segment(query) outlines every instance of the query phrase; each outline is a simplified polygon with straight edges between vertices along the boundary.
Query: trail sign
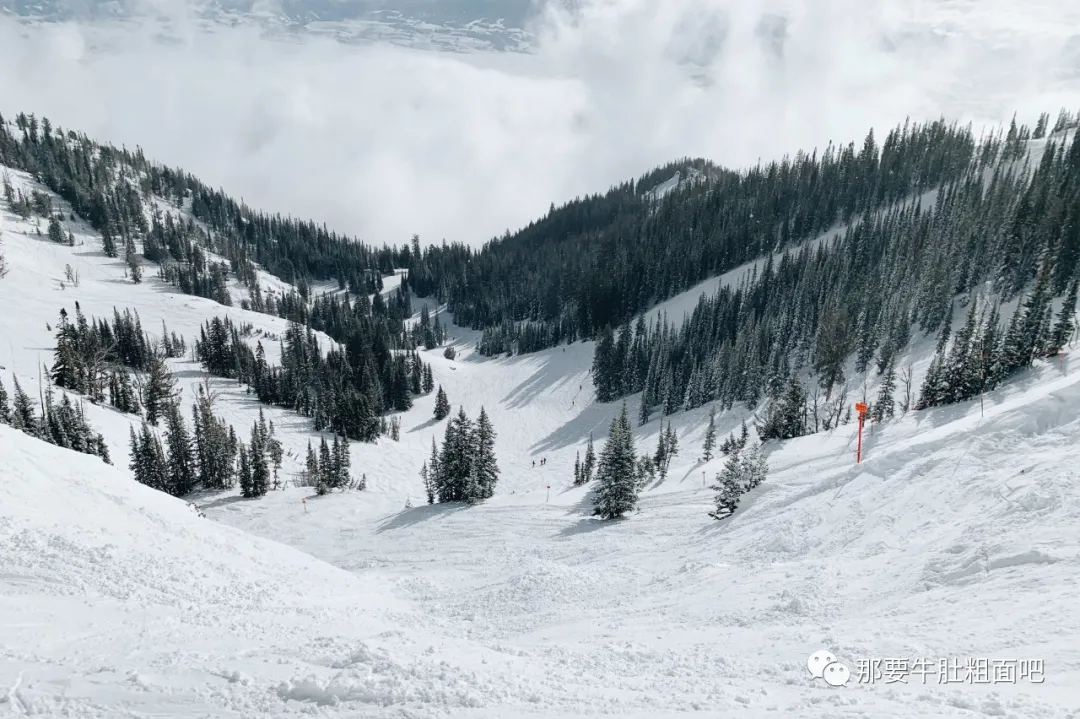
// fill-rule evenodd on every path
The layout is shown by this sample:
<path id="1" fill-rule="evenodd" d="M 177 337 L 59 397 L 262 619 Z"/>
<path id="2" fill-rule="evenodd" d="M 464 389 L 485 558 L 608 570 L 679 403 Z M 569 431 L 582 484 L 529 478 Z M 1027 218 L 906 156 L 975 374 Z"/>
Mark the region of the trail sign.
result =
<path id="1" fill-rule="evenodd" d="M 855 407 L 859 414 L 858 423 L 857 463 L 861 463 L 861 453 L 862 435 L 865 418 L 868 409 L 868 405 L 862 402 L 856 402 Z"/>

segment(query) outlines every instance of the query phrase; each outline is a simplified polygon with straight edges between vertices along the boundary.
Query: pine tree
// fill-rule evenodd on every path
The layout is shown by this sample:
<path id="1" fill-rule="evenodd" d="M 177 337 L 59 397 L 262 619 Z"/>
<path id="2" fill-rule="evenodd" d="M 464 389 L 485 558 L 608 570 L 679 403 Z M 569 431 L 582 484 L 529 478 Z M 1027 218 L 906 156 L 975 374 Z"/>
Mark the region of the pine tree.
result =
<path id="1" fill-rule="evenodd" d="M 741 478 L 744 488 L 748 491 L 757 487 L 767 478 L 768 470 L 768 465 L 763 446 L 759 443 L 747 450 L 741 452 Z"/>
<path id="2" fill-rule="evenodd" d="M 458 415 L 448 422 L 442 451 L 439 459 L 440 477 L 439 498 L 440 502 L 453 501 L 463 501 L 469 499 L 467 487 L 472 469 L 472 461 L 476 451 L 475 429 L 461 406 Z"/>
<path id="3" fill-rule="evenodd" d="M 423 393 L 426 394 L 430 393 L 434 389 L 433 374 L 430 365 L 425 365 L 424 368 L 422 388 Z"/>
<path id="4" fill-rule="evenodd" d="M 656 450 L 652 458 L 652 462 L 659 472 L 662 479 L 666 478 L 667 466 L 667 443 L 664 429 L 662 425 L 658 437 L 658 441 Z"/>
<path id="5" fill-rule="evenodd" d="M 307 447 L 306 462 L 305 467 L 307 483 L 311 486 L 318 488 L 323 485 L 318 458 L 309 439 Z"/>
<path id="6" fill-rule="evenodd" d="M 444 479 L 442 473 L 439 454 L 434 437 L 433 437 L 431 454 L 428 463 L 429 480 L 434 496 L 441 499 L 443 489 Z"/>
<path id="7" fill-rule="evenodd" d="M 135 251 L 133 240 L 129 238 L 126 240 L 125 257 L 125 262 L 128 268 L 133 283 L 137 284 L 141 282 L 142 278 L 141 260 Z"/>
<path id="8" fill-rule="evenodd" d="M 741 423 L 740 434 L 739 440 L 737 445 L 739 450 L 743 449 L 746 445 L 748 440 L 748 427 L 744 418 Z"/>
<path id="9" fill-rule="evenodd" d="M 335 478 L 333 474 L 333 462 L 329 445 L 324 436 L 320 440 L 318 455 L 319 477 L 319 483 L 316 487 L 317 494 L 324 495 L 334 488 Z"/>
<path id="10" fill-rule="evenodd" d="M 427 461 L 426 460 L 423 464 L 420 472 L 428 504 L 435 504 L 436 490 L 434 480 L 432 473 L 429 469 Z"/>
<path id="11" fill-rule="evenodd" d="M 147 379 L 143 389 L 143 402 L 146 412 L 146 419 L 149 424 L 156 426 L 158 419 L 173 400 L 173 392 L 176 381 L 161 355 L 155 354 L 151 360 Z"/>
<path id="12" fill-rule="evenodd" d="M 2 380 L 0 380 L 0 424 L 11 424 L 12 420 L 11 408 L 9 404 L 9 399 L 6 389 L 3 384 Z"/>
<path id="13" fill-rule="evenodd" d="M 894 393 L 896 384 L 895 369 L 893 363 L 890 361 L 882 378 L 877 398 L 872 407 L 871 414 L 874 421 L 879 423 L 894 416 L 895 408 Z"/>
<path id="14" fill-rule="evenodd" d="M 477 499 L 487 499 L 493 496 L 499 473 L 494 449 L 496 433 L 484 408 L 482 407 L 476 424 L 475 435 L 474 463 L 475 487 L 478 494 Z"/>
<path id="15" fill-rule="evenodd" d="M 583 484 L 583 474 L 580 456 L 580 452 L 577 452 L 575 456 L 574 473 L 574 479 L 573 484 L 576 486 Z"/>
<path id="16" fill-rule="evenodd" d="M 587 445 L 582 467 L 583 475 L 582 483 L 588 483 L 593 479 L 593 475 L 596 465 L 596 455 L 594 447 L 593 435 L 590 432 L 589 440 Z"/>
<path id="17" fill-rule="evenodd" d="M 283 460 L 283 448 L 282 444 L 275 434 L 275 428 L 272 420 L 269 424 L 269 432 L 267 440 L 267 452 L 273 468 L 273 486 L 275 490 L 279 488 L 280 484 L 279 474 Z"/>
<path id="18" fill-rule="evenodd" d="M 114 238 L 107 225 L 101 229 L 103 251 L 106 256 L 110 258 L 116 258 L 118 254 Z"/>
<path id="19" fill-rule="evenodd" d="M 450 414 L 451 408 L 446 393 L 440 384 L 437 392 L 434 413 L 435 419 L 440 421 L 445 418 Z"/>
<path id="20" fill-rule="evenodd" d="M 168 462 L 169 487 L 167 491 L 174 496 L 181 497 L 194 490 L 197 482 L 197 474 L 192 440 L 183 420 L 178 402 L 170 402 L 165 408 L 167 454 Z"/>
<path id="21" fill-rule="evenodd" d="M 715 446 L 716 437 L 715 418 L 715 409 L 710 407 L 709 422 L 704 439 L 702 462 L 707 462 L 711 460 L 713 456 L 713 450 Z"/>
<path id="22" fill-rule="evenodd" d="M 63 244 L 65 241 L 64 233 L 57 217 L 54 214 L 50 219 L 48 226 L 48 230 L 47 235 L 52 242 L 59 244 Z"/>
<path id="23" fill-rule="evenodd" d="M 636 508 L 638 495 L 636 464 L 636 454 L 627 413 L 627 407 L 624 400 L 620 413 L 612 422 L 607 440 L 601 452 L 597 468 L 597 477 L 598 485 L 593 494 L 594 513 L 604 519 L 612 519 L 620 517 Z"/>
<path id="24" fill-rule="evenodd" d="M 255 496 L 249 452 L 247 447 L 240 443 L 238 450 L 238 463 L 237 476 L 241 491 L 243 497 L 248 498 Z"/>
<path id="25" fill-rule="evenodd" d="M 12 427 L 32 436 L 40 436 L 41 428 L 34 407 L 34 403 L 21 387 L 16 376 L 13 376 L 13 393 L 11 420 Z"/>
<path id="26" fill-rule="evenodd" d="M 708 514 L 715 519 L 721 520 L 731 516 L 737 509 L 744 490 L 742 480 L 742 462 L 737 452 L 733 452 L 728 458 L 722 471 L 717 475 L 716 482 L 710 488 L 717 492 L 714 498 L 715 510 Z"/>
<path id="27" fill-rule="evenodd" d="M 1074 279 L 1070 284 L 1065 299 L 1054 326 L 1047 344 L 1046 350 L 1048 355 L 1056 355 L 1066 346 L 1073 336 L 1075 329 L 1075 314 L 1077 305 L 1078 287 L 1080 280 Z"/>
<path id="28" fill-rule="evenodd" d="M 642 394 L 639 406 L 638 421 L 638 426 L 643 426 L 649 422 L 651 415 L 648 393 L 649 394 L 647 387 L 646 389 Z"/>

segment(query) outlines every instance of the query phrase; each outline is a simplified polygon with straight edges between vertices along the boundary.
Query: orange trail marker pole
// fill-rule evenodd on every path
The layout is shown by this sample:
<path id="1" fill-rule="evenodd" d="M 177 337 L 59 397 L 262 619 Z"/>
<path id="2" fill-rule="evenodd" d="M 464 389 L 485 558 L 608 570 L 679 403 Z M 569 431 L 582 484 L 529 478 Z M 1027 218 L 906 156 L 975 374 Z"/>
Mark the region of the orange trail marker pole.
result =
<path id="1" fill-rule="evenodd" d="M 860 402 L 856 403 L 855 407 L 859 414 L 858 427 L 857 461 L 857 463 L 861 463 L 861 451 L 862 437 L 865 415 L 869 407 L 864 403 Z"/>

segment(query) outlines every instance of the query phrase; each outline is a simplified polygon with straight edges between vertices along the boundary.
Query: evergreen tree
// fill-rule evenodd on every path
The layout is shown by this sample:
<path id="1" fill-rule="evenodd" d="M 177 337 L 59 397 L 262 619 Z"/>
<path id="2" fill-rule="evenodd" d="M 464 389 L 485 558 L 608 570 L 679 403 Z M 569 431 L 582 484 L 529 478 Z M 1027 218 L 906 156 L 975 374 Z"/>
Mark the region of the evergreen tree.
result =
<path id="1" fill-rule="evenodd" d="M 240 443 L 238 449 L 238 459 L 237 476 L 241 491 L 242 496 L 246 498 L 251 498 L 255 496 L 251 465 L 249 452 L 247 447 Z"/>
<path id="2" fill-rule="evenodd" d="M 126 240 L 125 255 L 125 262 L 129 271 L 133 283 L 137 284 L 141 282 L 142 278 L 141 260 L 135 251 L 133 240 L 129 238 Z"/>
<path id="3" fill-rule="evenodd" d="M 713 450 L 715 446 L 715 438 L 716 434 L 715 423 L 715 409 L 711 407 L 709 415 L 709 423 L 704 437 L 703 454 L 702 461 L 707 462 L 711 460 L 713 456 Z"/>
<path id="4" fill-rule="evenodd" d="M 175 380 L 171 372 L 162 357 L 155 354 L 151 359 L 147 378 L 143 390 L 143 402 L 146 412 L 146 421 L 150 424 L 156 426 L 159 418 L 173 399 Z"/>
<path id="5" fill-rule="evenodd" d="M 13 394 L 11 420 L 11 426 L 31 436 L 40 436 L 41 430 L 34 407 L 34 403 L 21 387 L 16 376 L 13 376 Z"/>
<path id="6" fill-rule="evenodd" d="M 584 473 L 583 475 L 580 456 L 580 452 L 577 452 L 575 456 L 574 473 L 574 485 L 578 486 L 584 483 Z"/>
<path id="7" fill-rule="evenodd" d="M 451 408 L 446 394 L 441 385 L 440 385 L 437 392 L 434 413 L 435 419 L 440 421 L 445 418 L 450 414 Z"/>
<path id="8" fill-rule="evenodd" d="M 474 467 L 476 499 L 487 499 L 493 496 L 495 486 L 498 480 L 499 472 L 494 450 L 496 433 L 484 408 L 481 407 L 475 430 Z"/>
<path id="9" fill-rule="evenodd" d="M 167 491 L 174 496 L 182 497 L 195 489 L 198 477 L 193 442 L 183 420 L 178 402 L 170 402 L 165 408 L 167 456 L 168 462 L 169 487 Z"/>
<path id="10" fill-rule="evenodd" d="M 1075 331 L 1075 317 L 1077 302 L 1079 281 L 1075 278 L 1070 284 L 1063 304 L 1059 312 L 1046 348 L 1047 354 L 1054 355 L 1060 352 L 1072 338 Z"/>
<path id="11" fill-rule="evenodd" d="M 334 488 L 335 478 L 333 474 L 333 463 L 329 445 L 324 437 L 321 437 L 318 453 L 319 482 L 316 486 L 317 494 L 324 495 Z"/>
<path id="12" fill-rule="evenodd" d="M 447 423 L 446 435 L 438 463 L 440 471 L 439 502 L 470 500 L 469 487 L 470 477 L 473 471 L 473 458 L 476 452 L 475 428 L 461 407 L 457 416 Z"/>
<path id="13" fill-rule="evenodd" d="M 106 256 L 110 258 L 116 258 L 118 254 L 114 238 L 107 225 L 101 228 L 103 251 Z"/>
<path id="14" fill-rule="evenodd" d="M 428 504 L 435 504 L 436 490 L 433 476 L 429 469 L 427 461 L 426 460 L 423 464 L 420 472 Z"/>
<path id="15" fill-rule="evenodd" d="M 307 447 L 306 461 L 305 466 L 306 478 L 309 485 L 318 488 L 324 485 L 321 475 L 318 458 L 309 440 Z"/>
<path id="16" fill-rule="evenodd" d="M 12 420 L 11 408 L 9 404 L 9 399 L 6 389 L 3 384 L 2 380 L 0 380 L 0 424 L 11 424 Z"/>
<path id="17" fill-rule="evenodd" d="M 589 440 L 587 445 L 582 467 L 583 477 L 582 483 L 589 483 L 593 478 L 593 474 L 596 464 L 596 456 L 592 434 L 590 432 Z"/>
<path id="18" fill-rule="evenodd" d="M 742 479 L 742 462 L 737 452 L 733 452 L 729 456 L 722 471 L 718 474 L 715 482 L 711 487 L 716 493 L 714 498 L 715 510 L 708 514 L 715 519 L 721 520 L 731 516 L 737 509 L 744 490 Z"/>
<path id="19" fill-rule="evenodd" d="M 741 478 L 744 488 L 748 491 L 757 487 L 767 478 L 768 466 L 763 447 L 760 443 L 747 450 L 741 452 Z"/>
<path id="20" fill-rule="evenodd" d="M 432 443 L 431 455 L 428 461 L 428 479 L 434 497 L 442 497 L 444 480 L 441 467 L 439 454 L 434 437 Z"/>
<path id="21" fill-rule="evenodd" d="M 50 216 L 47 235 L 52 242 L 59 244 L 64 244 L 65 242 L 64 232 L 56 215 Z"/>
<path id="22" fill-rule="evenodd" d="M 894 416 L 895 410 L 894 394 L 896 385 L 894 364 L 890 362 L 882 378 L 877 398 L 871 410 L 871 415 L 874 421 L 879 423 Z"/>
<path id="23" fill-rule="evenodd" d="M 620 413 L 612 422 L 607 440 L 600 454 L 596 475 L 598 483 L 593 495 L 594 513 L 604 519 L 611 519 L 621 517 L 636 508 L 638 496 L 638 484 L 636 468 L 636 454 L 628 418 L 626 403 L 624 402 Z"/>

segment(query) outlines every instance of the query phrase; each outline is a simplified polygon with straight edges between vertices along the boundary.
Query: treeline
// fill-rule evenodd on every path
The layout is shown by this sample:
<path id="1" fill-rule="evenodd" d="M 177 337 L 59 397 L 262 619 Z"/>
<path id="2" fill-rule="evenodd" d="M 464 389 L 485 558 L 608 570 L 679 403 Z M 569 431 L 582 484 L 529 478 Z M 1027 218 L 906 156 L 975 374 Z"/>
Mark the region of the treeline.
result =
<path id="1" fill-rule="evenodd" d="M 870 367 L 885 377 L 890 392 L 906 382 L 904 408 L 911 402 L 910 368 L 897 367 L 896 360 L 914 331 L 947 333 L 957 294 L 962 304 L 991 304 L 968 319 L 974 325 L 955 342 L 948 356 L 945 335 L 920 407 L 971 396 L 998 383 L 1038 357 L 1057 352 L 1072 334 L 1074 297 L 1080 268 L 1080 139 L 1065 143 L 1061 134 L 1048 141 L 1037 168 L 1016 161 L 1018 143 L 1031 133 L 1016 128 L 982 141 L 963 175 L 944 184 L 925 204 L 910 201 L 858 220 L 827 244 L 797 248 L 776 260 L 770 256 L 737 282 L 700 301 L 690 316 L 678 326 L 661 316 L 655 323 L 637 322 L 602 332 L 594 357 L 593 378 L 600 401 L 643 392 L 639 424 L 658 411 L 664 415 L 716 401 L 723 411 L 740 401 L 753 408 L 770 398 L 770 414 L 759 428 L 762 438 L 786 438 L 834 426 L 841 418 L 853 380 L 865 385 Z M 1020 297 L 1020 306 L 1005 327 L 998 326 L 1003 304 Z M 1064 293 L 1067 307 L 1051 322 L 1051 299 Z M 891 410 L 892 397 L 883 397 L 880 411 Z M 981 378 L 976 391 L 970 377 Z"/>
<path id="2" fill-rule="evenodd" d="M 448 422 L 441 451 L 437 447 L 433 439 L 430 458 L 422 465 L 421 474 L 428 503 L 443 502 L 464 502 L 473 503 L 492 497 L 499 477 L 499 471 L 494 449 L 495 431 L 483 406 L 476 421 L 470 420 L 462 407 L 457 415 Z"/>
<path id="3" fill-rule="evenodd" d="M 252 349 L 243 338 L 245 333 L 228 319 L 214 318 L 205 324 L 195 345 L 195 355 L 207 371 L 217 376 L 231 378 L 249 386 L 261 402 L 293 410 L 313 420 L 316 431 L 328 430 L 359 441 L 374 442 L 385 427 L 379 416 L 385 410 L 405 411 L 412 406 L 413 397 L 431 392 L 434 387 L 431 369 L 414 350 L 390 354 L 387 344 L 380 347 L 385 351 L 375 355 L 371 350 L 379 344 L 366 342 L 357 334 L 343 348 L 331 347 L 324 354 L 311 327 L 290 322 L 280 342 L 281 365 L 270 367 L 261 341 Z"/>
<path id="4" fill-rule="evenodd" d="M 64 448 L 99 457 L 106 463 L 112 464 L 106 441 L 100 433 L 96 433 L 87 422 L 82 405 L 72 403 L 67 394 L 63 393 L 58 404 L 51 387 L 44 388 L 41 400 L 41 415 L 35 410 L 34 402 L 21 386 L 17 378 L 13 376 L 13 395 L 10 399 L 6 389 L 0 380 L 0 424 L 6 424 L 31 436 Z"/>
<path id="5" fill-rule="evenodd" d="M 658 302 L 765 253 L 788 248 L 835 226 L 965 176 L 978 149 L 970 130 L 939 121 L 924 125 L 906 124 L 889 132 L 882 143 L 870 132 L 859 149 L 853 144 L 798 155 L 738 173 L 702 166 L 705 178 L 652 201 L 641 182 L 625 182 L 605 194 L 581 198 L 550 212 L 521 231 L 490 242 L 478 252 L 457 244 L 430 249 L 411 266 L 409 280 L 420 296 L 433 295 L 446 302 L 457 323 L 487 330 L 479 348 L 486 353 L 531 351 L 566 341 L 592 338 L 605 328 L 618 326 Z M 1019 157 L 1025 138 L 1019 129 L 999 150 L 1000 155 Z"/>
<path id="6" fill-rule="evenodd" d="M 70 322 L 66 309 L 61 309 L 56 329 L 56 347 L 49 375 L 55 386 L 85 395 L 94 403 L 107 402 L 124 413 L 139 414 L 144 408 L 148 422 L 154 425 L 164 409 L 171 386 L 168 382 L 169 372 L 164 362 L 168 358 L 184 356 L 186 348 L 184 340 L 168 330 L 163 321 L 161 338 L 154 340 L 143 330 L 138 314 L 125 309 L 123 314 L 114 308 L 112 320 L 102 319 L 87 320 L 76 301 L 74 322 Z M 146 375 L 132 374 L 129 370 Z"/>
<path id="7" fill-rule="evenodd" d="M 20 113 L 9 123 L 0 115 L 0 163 L 26 172 L 68 202 L 74 213 L 87 220 L 115 250 L 117 241 L 127 246 L 132 240 L 143 240 L 146 256 L 156 262 L 192 263 L 196 246 L 223 257 L 237 277 L 248 283 L 254 277 L 253 262 L 282 279 L 305 288 L 313 281 L 336 280 L 340 286 L 372 293 L 380 286 L 379 275 L 389 274 L 397 267 L 409 267 L 412 253 L 409 247 L 375 249 L 310 222 L 258 212 L 203 184 L 190 174 L 148 161 L 140 148 L 133 151 L 91 141 L 87 136 L 53 126 L 47 119 Z M 163 198 L 174 207 L 187 209 L 200 224 L 173 222 L 155 207 L 151 195 Z"/>

